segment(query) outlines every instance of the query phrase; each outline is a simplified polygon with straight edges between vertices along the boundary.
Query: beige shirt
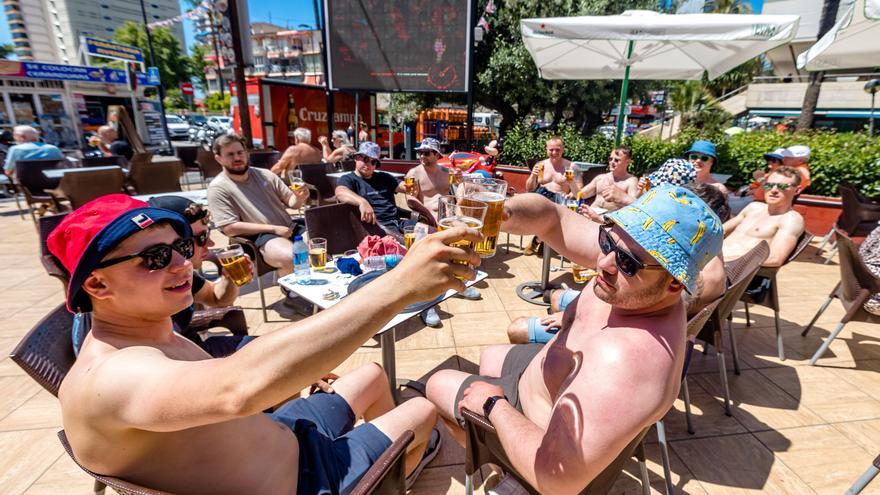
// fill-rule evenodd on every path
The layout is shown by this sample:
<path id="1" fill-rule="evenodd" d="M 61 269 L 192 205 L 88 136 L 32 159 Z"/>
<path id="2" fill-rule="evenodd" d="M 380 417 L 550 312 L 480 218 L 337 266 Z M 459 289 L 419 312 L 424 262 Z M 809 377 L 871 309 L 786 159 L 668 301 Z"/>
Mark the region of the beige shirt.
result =
<path id="1" fill-rule="evenodd" d="M 215 226 L 222 227 L 239 221 L 244 222 L 290 227 L 291 219 L 285 207 L 293 193 L 278 176 L 265 169 L 250 167 L 248 171 L 248 179 L 243 182 L 236 182 L 229 178 L 225 171 L 214 178 L 208 188 L 208 204 Z"/>

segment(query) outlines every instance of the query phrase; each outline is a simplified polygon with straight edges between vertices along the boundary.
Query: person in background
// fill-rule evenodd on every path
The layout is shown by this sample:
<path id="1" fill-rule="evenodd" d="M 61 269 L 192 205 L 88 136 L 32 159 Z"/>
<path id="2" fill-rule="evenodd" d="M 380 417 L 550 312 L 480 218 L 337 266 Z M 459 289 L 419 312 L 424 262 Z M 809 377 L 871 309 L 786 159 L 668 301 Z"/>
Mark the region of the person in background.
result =
<path id="1" fill-rule="evenodd" d="M 632 161 L 632 149 L 628 146 L 619 146 L 613 150 L 609 156 L 608 162 L 609 172 L 596 176 L 592 181 L 577 192 L 577 199 L 595 197 L 592 207 L 604 209 L 610 211 L 614 211 L 633 202 L 639 196 L 638 178 L 630 174 L 628 168 Z"/>
<path id="2" fill-rule="evenodd" d="M 271 167 L 271 172 L 282 178 L 287 178 L 288 173 L 302 164 L 309 164 L 320 163 L 322 160 L 322 153 L 315 147 L 311 144 L 312 136 L 310 129 L 299 127 L 294 130 L 294 138 L 295 144 L 286 149 L 277 163 Z"/>
<path id="3" fill-rule="evenodd" d="M 778 148 L 772 152 L 763 154 L 767 166 L 767 170 L 756 170 L 752 175 L 755 180 L 750 187 L 749 191 L 752 195 L 755 201 L 764 201 L 765 195 L 763 185 L 768 175 L 783 166 L 785 160 L 792 157 L 791 152 L 786 148 Z"/>
<path id="4" fill-rule="evenodd" d="M 105 125 L 98 128 L 97 135 L 90 139 L 89 144 L 96 147 L 102 152 L 104 156 L 124 156 L 126 160 L 130 160 L 134 154 L 134 151 L 128 142 L 119 138 L 117 129 L 109 125 Z"/>
<path id="5" fill-rule="evenodd" d="M 13 128 L 13 138 L 16 144 L 12 146 L 7 150 L 4 165 L 4 172 L 11 177 L 14 173 L 15 167 L 15 163 L 20 160 L 59 159 L 63 159 L 64 155 L 59 148 L 53 145 L 45 143 L 39 141 L 39 133 L 35 128 L 25 125 L 20 125 Z"/>
<path id="6" fill-rule="evenodd" d="M 694 142 L 690 148 L 685 154 L 686 159 L 693 165 L 697 173 L 696 183 L 707 184 L 717 188 L 725 195 L 730 194 L 726 186 L 711 175 L 712 168 L 717 162 L 716 146 L 711 142 L 704 140 L 699 140 Z"/>
<path id="7" fill-rule="evenodd" d="M 802 192 L 810 186 L 811 180 L 809 165 L 809 161 L 811 157 L 811 151 L 809 147 L 805 145 L 795 145 L 788 148 L 790 155 L 783 160 L 783 165 L 795 168 L 800 174 L 801 180 L 799 192 Z"/>
<path id="8" fill-rule="evenodd" d="M 370 139 L 369 132 L 369 127 L 363 120 L 360 124 L 360 129 L 358 135 L 358 142 L 366 142 Z"/>
<path id="9" fill-rule="evenodd" d="M 573 183 L 566 181 L 565 172 L 570 169 L 572 165 L 570 161 L 564 158 L 564 143 L 562 137 L 554 136 L 546 140 L 545 147 L 548 158 L 535 164 L 526 182 L 526 191 L 538 193 L 552 201 L 556 200 L 557 194 L 565 195 L 571 192 Z M 541 242 L 536 235 L 524 251 L 525 256 L 539 253 L 542 246 Z"/>
<path id="10" fill-rule="evenodd" d="M 342 130 L 334 130 L 330 139 L 325 136 L 321 136 L 317 139 L 322 148 L 322 152 L 324 161 L 330 163 L 336 163 L 341 161 L 350 159 L 357 151 L 352 145 L 346 132 Z"/>

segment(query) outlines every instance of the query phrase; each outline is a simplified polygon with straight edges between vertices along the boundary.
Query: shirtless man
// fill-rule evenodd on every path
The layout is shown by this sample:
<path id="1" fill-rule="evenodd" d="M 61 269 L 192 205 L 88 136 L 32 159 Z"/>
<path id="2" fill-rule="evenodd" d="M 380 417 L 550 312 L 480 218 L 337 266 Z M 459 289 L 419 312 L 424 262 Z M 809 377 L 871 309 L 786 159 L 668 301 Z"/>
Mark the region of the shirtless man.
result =
<path id="1" fill-rule="evenodd" d="M 763 266 L 772 267 L 782 266 L 796 246 L 799 237 L 804 231 L 804 221 L 800 214 L 793 210 L 792 206 L 794 198 L 800 191 L 800 176 L 798 171 L 790 167 L 782 166 L 769 174 L 762 186 L 765 192 L 765 202 L 750 202 L 737 216 L 724 223 L 724 261 L 731 261 L 742 256 L 764 239 L 770 246 L 770 254 Z"/>
<path id="2" fill-rule="evenodd" d="M 685 353 L 686 316 L 681 289 L 692 290 L 702 263 L 716 255 L 722 243 L 721 222 L 705 203 L 688 190 L 663 185 L 648 192 L 629 207 L 609 214 L 610 224 L 601 227 L 560 206 L 524 193 L 508 200 L 508 219 L 501 228 L 514 233 L 537 232 L 554 250 L 580 264 L 596 267 L 600 273 L 567 308 L 560 331 L 547 345 L 491 346 L 482 351 L 479 376 L 455 370 L 442 370 L 428 379 L 427 394 L 458 441 L 464 441 L 464 433 L 458 424 L 460 407 L 483 413 L 495 427 L 504 450 L 516 470 L 540 493 L 555 494 L 578 493 L 592 481 L 638 433 L 668 412 L 678 392 Z"/>
<path id="3" fill-rule="evenodd" d="M 712 167 L 717 161 L 716 147 L 713 143 L 703 140 L 698 140 L 693 143 L 691 147 L 685 154 L 685 156 L 695 169 L 697 173 L 696 182 L 710 185 L 719 189 L 725 195 L 729 194 L 729 191 L 724 184 L 715 179 L 711 174 Z"/>
<path id="4" fill-rule="evenodd" d="M 533 167 L 532 172 L 527 179 L 526 186 L 527 191 L 536 192 L 540 194 L 553 193 L 567 194 L 571 192 L 571 184 L 565 180 L 565 171 L 571 168 L 571 162 L 563 157 L 564 151 L 564 144 L 561 137 L 552 137 L 546 141 L 546 150 L 548 158 L 539 162 Z"/>
<path id="5" fill-rule="evenodd" d="M 591 206 L 595 208 L 602 208 L 609 211 L 613 211 L 633 202 L 639 193 L 638 178 L 628 173 L 628 168 L 632 160 L 632 149 L 628 146 L 621 146 L 614 149 L 609 156 L 609 172 L 596 177 L 588 184 L 578 191 L 578 198 L 589 198 L 595 196 L 595 200 Z M 625 200 L 620 200 L 620 196 L 624 196 Z"/>
<path id="6" fill-rule="evenodd" d="M 295 144 L 287 148 L 277 163 L 271 167 L 271 171 L 280 177 L 286 178 L 289 172 L 295 169 L 302 164 L 308 164 L 321 163 L 323 157 L 320 150 L 311 145 L 311 130 L 302 127 L 294 129 L 294 136 Z"/>
<path id="7" fill-rule="evenodd" d="M 284 402 L 343 361 L 406 305 L 433 298 L 447 290 L 465 287 L 456 275 L 473 280 L 475 271 L 455 261 L 480 265 L 477 253 L 447 245 L 458 240 L 481 241 L 479 232 L 457 228 L 428 236 L 414 246 L 400 265 L 365 292 L 351 294 L 333 308 L 260 337 L 227 358 L 213 359 L 192 342 L 172 332 L 171 315 L 191 304 L 192 242 L 190 227 L 180 215 L 119 194 L 101 197 L 72 212 L 48 238 L 49 248 L 73 274 L 66 294 L 69 311 L 92 311 L 92 329 L 59 391 L 64 427 L 78 460 L 88 469 L 166 492 L 226 494 L 253 493 L 282 494 L 347 493 L 380 454 L 407 429 L 416 435 L 406 455 L 407 473 L 416 471 L 439 445 L 434 407 L 424 399 L 411 399 L 395 409 L 386 378 L 379 365 L 368 364 L 334 382 L 332 392 Z M 261 412 L 281 403 L 271 415 Z M 360 416 L 367 423 L 352 428 Z"/>
<path id="8" fill-rule="evenodd" d="M 444 195 L 448 195 L 450 190 L 449 170 L 438 165 L 438 161 L 441 157 L 440 144 L 435 138 L 424 138 L 416 151 L 420 162 L 418 166 L 412 168 L 406 173 L 406 177 L 414 177 L 416 186 L 414 196 L 429 210 L 437 217 L 439 206 L 439 198 Z"/>

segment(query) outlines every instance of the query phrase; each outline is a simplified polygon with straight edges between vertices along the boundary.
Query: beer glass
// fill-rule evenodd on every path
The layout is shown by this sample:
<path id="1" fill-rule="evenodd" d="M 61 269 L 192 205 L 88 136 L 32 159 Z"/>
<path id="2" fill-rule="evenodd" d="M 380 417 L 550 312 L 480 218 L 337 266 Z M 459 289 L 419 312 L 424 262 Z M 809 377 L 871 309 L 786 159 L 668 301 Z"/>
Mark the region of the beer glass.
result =
<path id="1" fill-rule="evenodd" d="M 313 238 L 309 240 L 309 248 L 308 253 L 310 266 L 317 271 L 324 271 L 327 261 L 327 240 L 324 238 Z"/>
<path id="2" fill-rule="evenodd" d="M 451 228 L 461 226 L 478 230 L 482 229 L 484 220 L 488 206 L 485 202 L 480 201 L 469 198 L 460 198 L 453 196 L 444 196 L 440 198 L 439 207 L 439 213 L 438 230 L 441 231 Z M 470 241 L 462 240 L 450 244 L 449 246 L 475 249 L 475 243 Z M 456 263 L 468 265 L 466 261 L 452 261 Z M 464 281 L 464 277 L 456 277 Z"/>
<path id="3" fill-rule="evenodd" d="M 409 195 L 415 195 L 415 190 L 414 186 L 415 184 L 415 177 L 412 176 L 408 176 L 404 178 L 405 193 Z"/>
<path id="4" fill-rule="evenodd" d="M 566 201 L 566 205 L 571 211 L 576 212 L 577 212 L 579 204 L 579 201 L 576 199 L 569 199 L 567 200 Z"/>
<path id="5" fill-rule="evenodd" d="M 288 176 L 291 190 L 295 191 L 306 185 L 302 177 L 302 173 L 299 169 L 295 169 L 288 172 Z"/>
<path id="6" fill-rule="evenodd" d="M 235 285 L 240 287 L 249 283 L 252 279 L 252 273 L 248 268 L 243 249 L 241 245 L 237 244 L 231 244 L 224 249 L 218 252 L 217 256 L 221 265 Z"/>
<path id="7" fill-rule="evenodd" d="M 582 266 L 572 261 L 572 272 L 573 278 L 575 283 L 580 284 L 584 284 L 589 280 L 597 275 L 596 271 Z"/>
<path id="8" fill-rule="evenodd" d="M 571 184 L 574 180 L 574 170 L 570 168 L 565 171 L 565 181 Z"/>
<path id="9" fill-rule="evenodd" d="M 404 238 L 404 246 L 408 251 L 413 244 L 415 240 L 415 226 L 405 226 L 403 230 Z"/>
<path id="10" fill-rule="evenodd" d="M 467 177 L 463 183 L 465 188 L 464 196 L 468 198 L 486 203 L 487 209 L 483 224 L 482 232 L 484 239 L 474 248 L 481 258 L 490 258 L 496 254 L 498 237 L 503 215 L 504 202 L 508 185 L 507 181 L 478 177 Z"/>

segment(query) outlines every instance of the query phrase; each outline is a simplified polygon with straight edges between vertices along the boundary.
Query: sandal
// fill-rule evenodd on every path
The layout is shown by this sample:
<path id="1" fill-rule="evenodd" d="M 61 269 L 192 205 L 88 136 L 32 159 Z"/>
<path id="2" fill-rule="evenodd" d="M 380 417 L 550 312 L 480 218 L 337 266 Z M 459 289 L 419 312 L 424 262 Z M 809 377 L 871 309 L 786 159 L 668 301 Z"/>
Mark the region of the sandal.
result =
<path id="1" fill-rule="evenodd" d="M 424 468 L 435 458 L 439 451 L 442 444 L 442 437 L 438 428 L 434 428 L 431 433 L 423 456 L 419 463 L 410 475 L 406 477 L 406 490 L 410 490 L 413 485 Z"/>

